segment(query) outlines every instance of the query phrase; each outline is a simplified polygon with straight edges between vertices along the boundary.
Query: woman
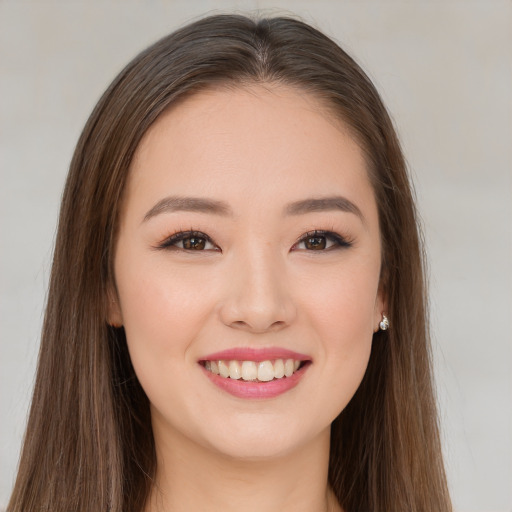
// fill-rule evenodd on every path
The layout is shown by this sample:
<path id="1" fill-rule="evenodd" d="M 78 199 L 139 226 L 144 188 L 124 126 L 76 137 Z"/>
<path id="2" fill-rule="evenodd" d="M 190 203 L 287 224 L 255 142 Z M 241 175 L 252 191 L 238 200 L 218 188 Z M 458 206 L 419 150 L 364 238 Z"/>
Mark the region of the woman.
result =
<path id="1" fill-rule="evenodd" d="M 244 17 L 223 15 L 200 20 L 159 41 L 133 60 L 107 90 L 89 119 L 75 151 L 63 199 L 34 396 L 16 484 L 8 510 L 96 511 L 231 510 L 451 511 L 441 454 L 431 376 L 422 257 L 413 200 L 401 150 L 388 114 L 372 84 L 354 61 L 326 36 L 298 21 L 282 18 L 253 21 Z"/>

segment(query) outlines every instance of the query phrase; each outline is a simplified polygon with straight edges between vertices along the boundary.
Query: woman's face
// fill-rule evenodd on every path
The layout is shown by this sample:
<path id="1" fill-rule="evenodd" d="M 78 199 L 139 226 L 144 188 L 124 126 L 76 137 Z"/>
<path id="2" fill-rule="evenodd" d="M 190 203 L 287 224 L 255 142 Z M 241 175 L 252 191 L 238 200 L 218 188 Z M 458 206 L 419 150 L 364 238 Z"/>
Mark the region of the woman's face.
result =
<path id="1" fill-rule="evenodd" d="M 331 421 L 344 409 L 361 382 L 370 354 L 373 333 L 377 328 L 384 306 L 379 290 L 381 252 L 377 209 L 362 152 L 342 124 L 332 119 L 313 97 L 282 86 L 256 86 L 232 90 L 220 89 L 198 93 L 168 110 L 148 131 L 136 151 L 124 199 L 115 258 L 115 276 L 118 298 L 109 314 L 111 323 L 124 325 L 133 366 L 150 402 L 156 443 L 184 440 L 225 455 L 237 457 L 272 457 L 286 454 L 328 434 Z"/>

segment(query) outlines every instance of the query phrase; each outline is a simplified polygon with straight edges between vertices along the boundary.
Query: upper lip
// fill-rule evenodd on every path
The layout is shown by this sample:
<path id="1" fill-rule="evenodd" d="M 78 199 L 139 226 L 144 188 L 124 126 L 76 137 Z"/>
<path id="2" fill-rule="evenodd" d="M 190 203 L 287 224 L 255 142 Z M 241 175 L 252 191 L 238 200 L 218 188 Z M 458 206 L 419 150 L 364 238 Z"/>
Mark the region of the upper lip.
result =
<path id="1" fill-rule="evenodd" d="M 307 361 L 312 360 L 310 356 L 287 349 L 278 347 L 258 348 L 245 348 L 239 347 L 224 350 L 207 355 L 199 359 L 199 361 L 235 360 L 242 361 L 250 361 L 259 362 L 267 360 L 286 359 L 292 359 L 302 361 Z"/>

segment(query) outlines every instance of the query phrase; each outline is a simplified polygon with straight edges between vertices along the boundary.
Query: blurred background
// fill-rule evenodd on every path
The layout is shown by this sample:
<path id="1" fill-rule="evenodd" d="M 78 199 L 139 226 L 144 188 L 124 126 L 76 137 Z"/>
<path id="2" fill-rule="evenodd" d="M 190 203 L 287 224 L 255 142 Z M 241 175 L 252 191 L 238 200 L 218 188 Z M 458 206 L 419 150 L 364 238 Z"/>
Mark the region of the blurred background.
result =
<path id="1" fill-rule="evenodd" d="M 231 12 L 297 15 L 334 38 L 362 65 L 377 86 L 396 123 L 415 183 L 430 263 L 432 331 L 444 450 L 455 509 L 461 512 L 512 512 L 512 1 L 491 0 L 468 1 L 318 0 L 229 1 L 223 0 L 23 1 L 0 0 L 0 508 L 5 507 L 12 486 L 32 388 L 60 197 L 71 155 L 82 127 L 101 93 L 125 64 L 143 48 L 178 27 L 206 13 Z"/>

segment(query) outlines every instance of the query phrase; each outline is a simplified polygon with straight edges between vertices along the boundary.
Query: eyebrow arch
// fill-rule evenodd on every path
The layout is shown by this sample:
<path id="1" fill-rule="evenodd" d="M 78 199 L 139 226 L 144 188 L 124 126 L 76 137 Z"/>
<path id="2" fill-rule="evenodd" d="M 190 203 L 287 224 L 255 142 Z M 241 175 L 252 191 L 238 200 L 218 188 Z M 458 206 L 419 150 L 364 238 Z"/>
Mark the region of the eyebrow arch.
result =
<path id="1" fill-rule="evenodd" d="M 211 199 L 191 197 L 170 196 L 164 198 L 156 203 L 145 215 L 143 221 L 147 221 L 157 215 L 164 213 L 180 211 L 185 211 L 214 214 L 225 216 L 232 215 L 232 211 L 228 204 L 224 202 Z"/>
<path id="2" fill-rule="evenodd" d="M 333 196 L 331 197 L 306 199 L 294 202 L 286 206 L 285 211 L 286 215 L 298 215 L 316 212 L 338 210 L 354 214 L 359 217 L 362 222 L 365 223 L 365 219 L 360 209 L 352 202 L 346 198 L 341 196 Z"/>
<path id="3" fill-rule="evenodd" d="M 213 199 L 192 197 L 171 196 L 164 198 L 156 203 L 145 215 L 143 220 L 144 222 L 160 214 L 179 211 L 186 211 L 213 214 L 225 216 L 234 214 L 227 203 Z M 364 223 L 365 219 L 360 209 L 351 201 L 341 196 L 333 196 L 322 198 L 312 198 L 301 200 L 288 204 L 285 208 L 285 215 L 300 215 L 315 212 L 338 210 L 345 212 L 352 213 L 358 216 Z"/>

